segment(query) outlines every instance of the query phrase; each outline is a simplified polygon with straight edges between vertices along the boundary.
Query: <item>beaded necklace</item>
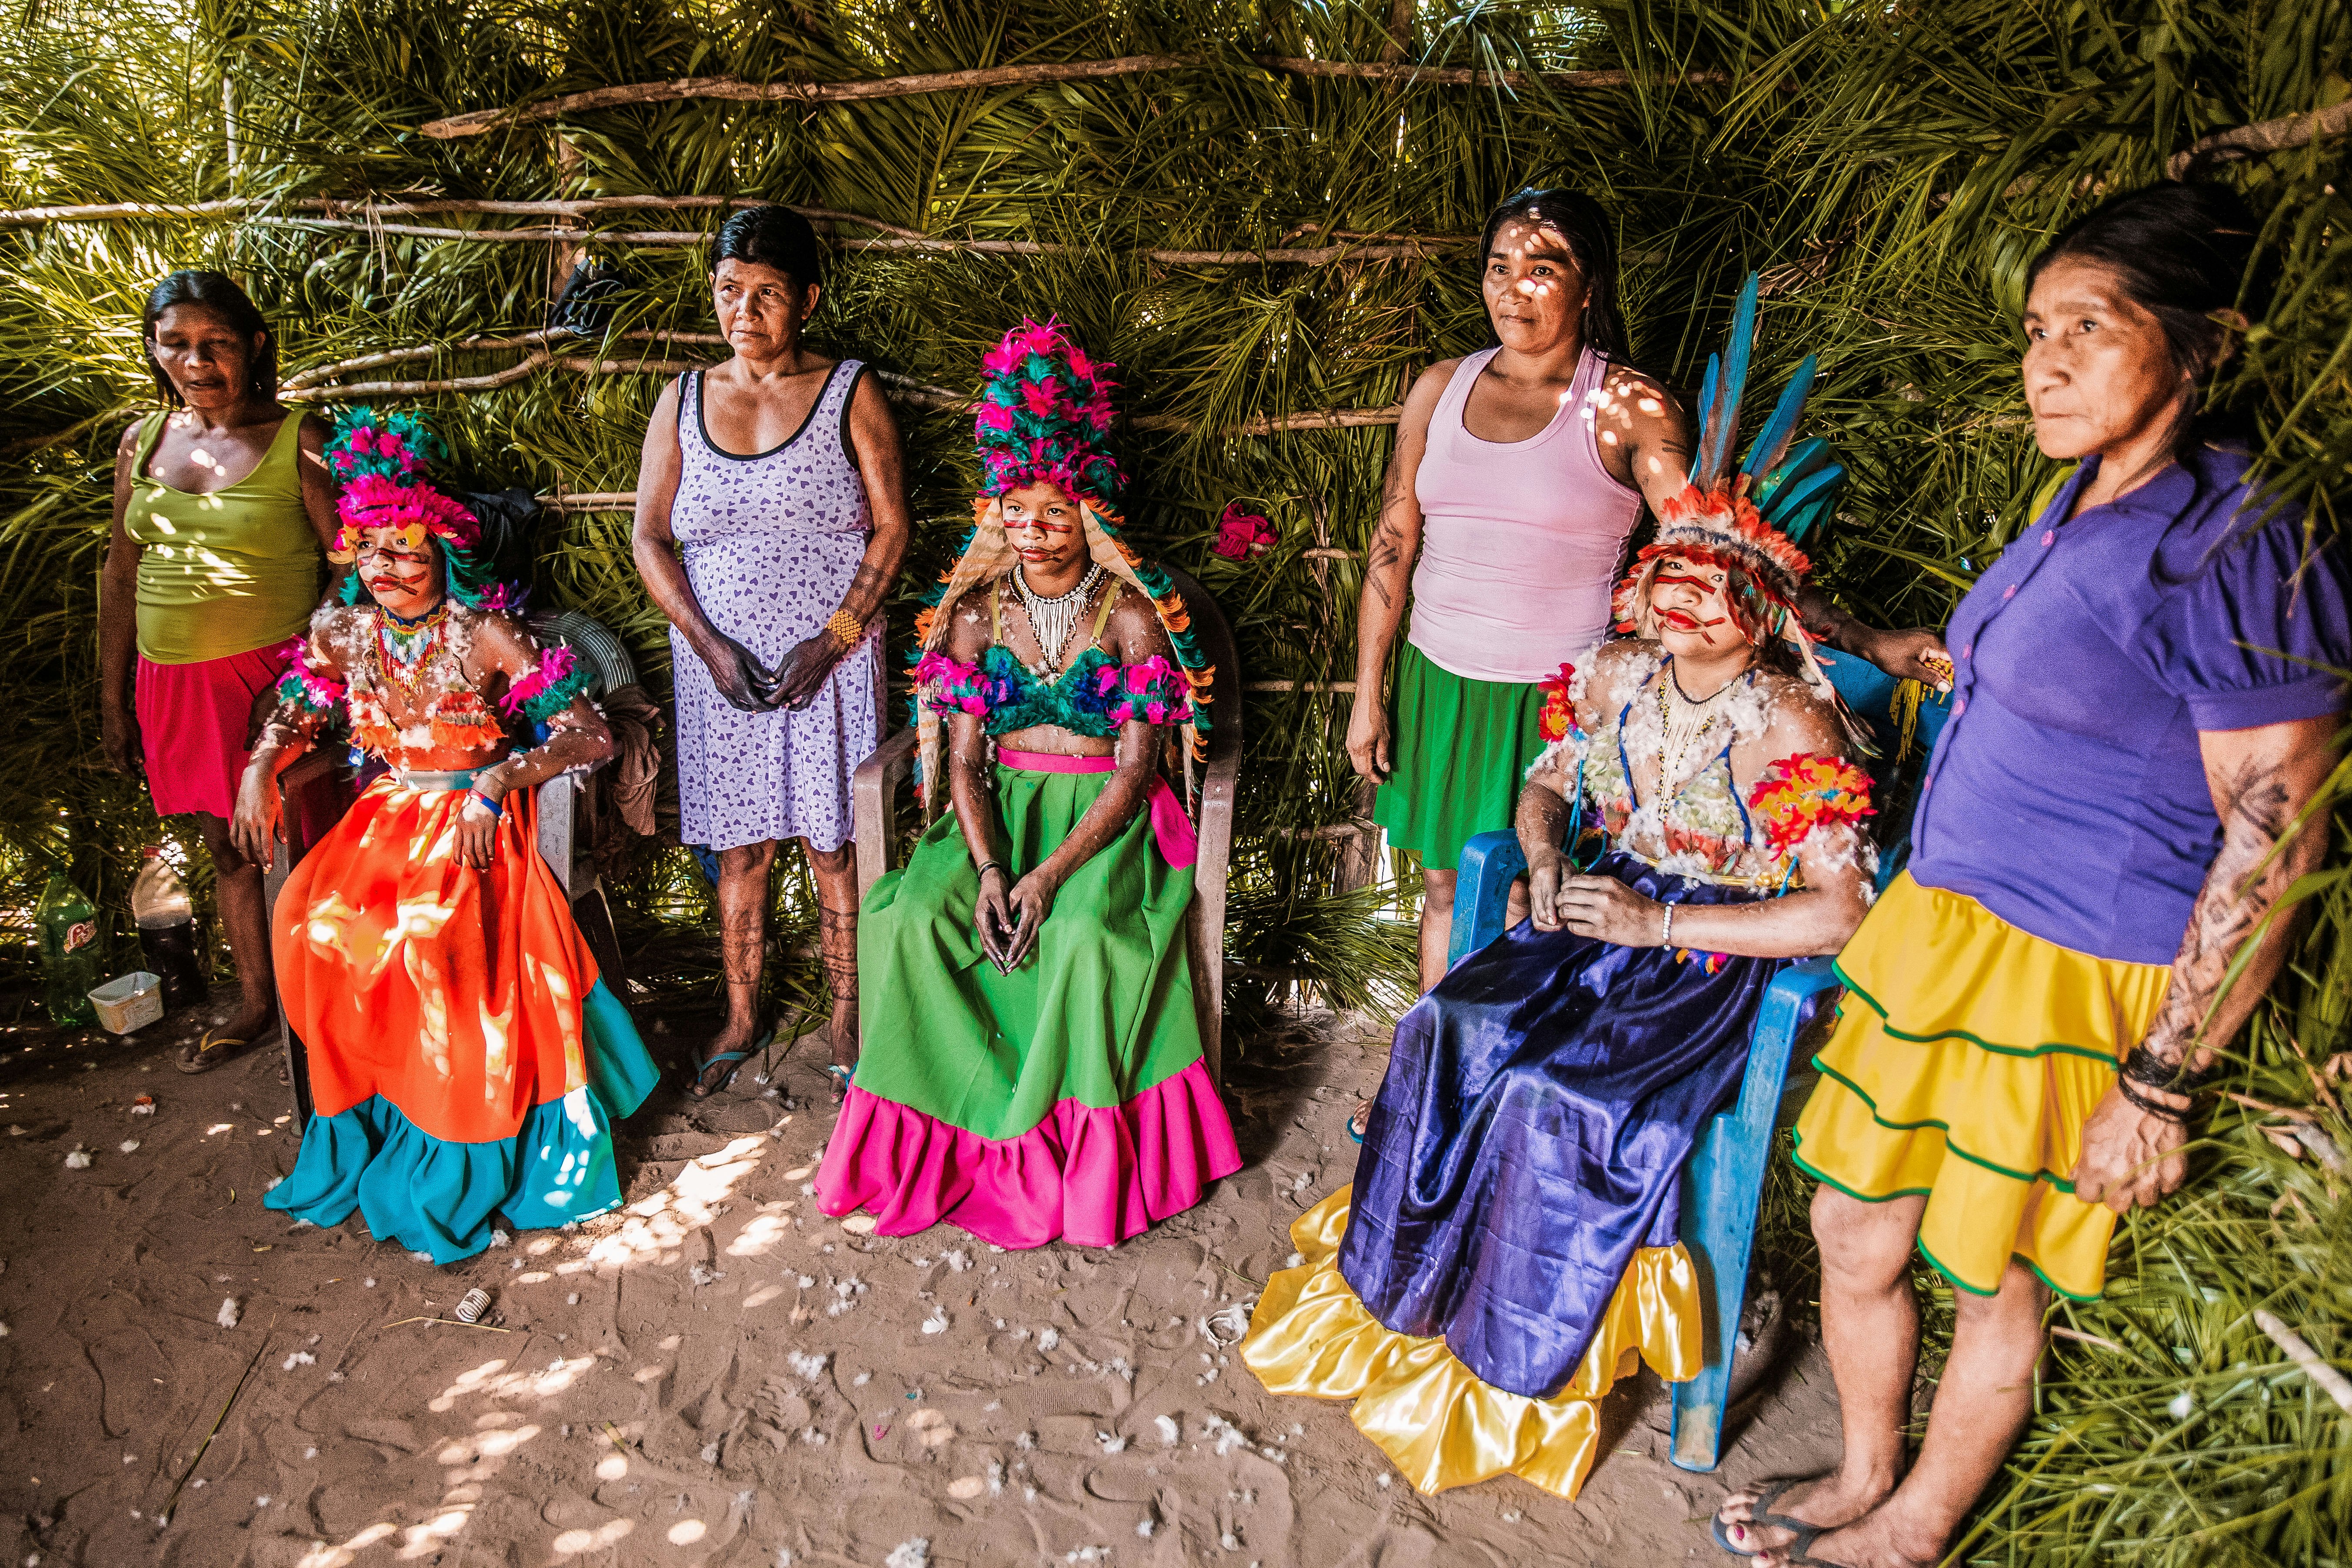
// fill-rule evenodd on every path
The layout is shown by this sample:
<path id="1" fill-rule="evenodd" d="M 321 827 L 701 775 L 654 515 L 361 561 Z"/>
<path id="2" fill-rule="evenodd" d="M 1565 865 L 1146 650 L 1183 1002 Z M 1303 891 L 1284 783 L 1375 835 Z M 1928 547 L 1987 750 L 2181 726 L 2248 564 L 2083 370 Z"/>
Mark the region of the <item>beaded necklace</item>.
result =
<path id="1" fill-rule="evenodd" d="M 1663 816 L 1694 780 L 1685 776 L 1678 784 L 1671 782 L 1694 755 L 1704 755 L 1704 744 L 1722 716 L 1717 705 L 1738 682 L 1737 676 L 1705 700 L 1692 700 L 1682 693 L 1676 673 L 1669 660 L 1657 687 L 1661 729 L 1658 754 L 1659 811 Z"/>
<path id="2" fill-rule="evenodd" d="M 1025 580 L 1025 569 L 1017 565 L 1013 574 L 1013 585 L 1026 613 L 1043 657 L 1043 668 L 1034 672 L 1040 674 L 1062 669 L 1061 658 L 1079 616 L 1104 576 L 1100 564 L 1093 564 L 1076 587 L 1050 599 L 1033 593 Z"/>
<path id="3" fill-rule="evenodd" d="M 403 621 L 378 604 L 372 647 L 378 668 L 388 685 L 400 695 L 412 710 L 420 705 L 425 672 L 434 654 L 441 647 L 448 615 L 448 602 L 445 597 L 431 612 L 413 621 Z"/>

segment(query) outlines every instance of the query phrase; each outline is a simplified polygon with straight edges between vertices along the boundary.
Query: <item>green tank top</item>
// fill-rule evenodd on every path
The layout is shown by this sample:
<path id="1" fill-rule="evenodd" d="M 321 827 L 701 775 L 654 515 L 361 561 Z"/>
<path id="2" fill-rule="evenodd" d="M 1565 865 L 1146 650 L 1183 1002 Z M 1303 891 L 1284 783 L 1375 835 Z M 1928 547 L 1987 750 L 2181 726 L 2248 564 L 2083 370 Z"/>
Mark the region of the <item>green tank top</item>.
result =
<path id="1" fill-rule="evenodd" d="M 147 468 L 168 416 L 159 412 L 142 422 L 125 531 L 142 549 L 137 581 L 136 620 L 138 652 L 152 663 L 185 664 L 224 658 L 282 643 L 304 629 L 321 593 L 323 553 L 303 506 L 299 470 L 300 412 L 289 411 L 259 464 L 247 477 L 214 493 L 195 494 L 176 489 L 147 476 Z"/>

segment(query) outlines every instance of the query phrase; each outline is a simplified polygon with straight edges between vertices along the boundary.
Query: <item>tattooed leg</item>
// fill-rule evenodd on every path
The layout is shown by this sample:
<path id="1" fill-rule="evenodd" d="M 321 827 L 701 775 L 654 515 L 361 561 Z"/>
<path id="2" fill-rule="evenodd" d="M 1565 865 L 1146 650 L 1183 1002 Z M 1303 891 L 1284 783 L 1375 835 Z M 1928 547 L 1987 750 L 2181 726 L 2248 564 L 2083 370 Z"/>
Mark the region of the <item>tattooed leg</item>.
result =
<path id="1" fill-rule="evenodd" d="M 857 900 L 853 844 L 833 851 L 806 848 L 820 901 L 820 957 L 833 999 L 831 1024 L 832 1060 L 835 1066 L 854 1066 L 858 1057 L 858 1002 L 856 932 Z"/>
<path id="2" fill-rule="evenodd" d="M 719 908 L 721 964 L 727 995 L 727 1018 L 701 1059 L 694 1089 L 697 1099 L 707 1095 L 724 1080 L 733 1064 L 703 1065 L 719 1052 L 748 1050 L 756 1035 L 758 998 L 762 974 L 770 871 L 776 846 L 769 841 L 719 851 Z"/>

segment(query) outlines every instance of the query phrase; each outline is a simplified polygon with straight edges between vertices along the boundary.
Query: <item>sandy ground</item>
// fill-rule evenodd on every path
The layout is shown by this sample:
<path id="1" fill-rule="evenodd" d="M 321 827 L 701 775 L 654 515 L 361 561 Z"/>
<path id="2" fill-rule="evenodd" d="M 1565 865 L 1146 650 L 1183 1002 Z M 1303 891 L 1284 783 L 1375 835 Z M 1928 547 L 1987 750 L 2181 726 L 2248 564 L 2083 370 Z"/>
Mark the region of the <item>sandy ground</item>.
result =
<path id="1" fill-rule="evenodd" d="M 1000 1253 L 947 1227 L 901 1240 L 862 1236 L 816 1213 L 807 1184 L 832 1120 L 814 1037 L 778 1064 L 773 1095 L 746 1074 L 731 1095 L 691 1105 L 668 1083 L 624 1131 L 625 1210 L 565 1232 L 526 1232 L 469 1262 L 439 1270 L 361 1229 L 295 1227 L 258 1201 L 296 1152 L 289 1098 L 266 1052 L 194 1079 L 171 1070 L 166 1049 L 203 1020 L 184 1016 L 128 1039 L 0 1032 L 0 1175 L 13 1199 L 0 1217 L 0 1497 L 11 1564 L 226 1565 L 859 1564 L 1370 1565 L 1659 1563 L 1717 1557 L 1703 1520 L 1730 1483 L 1823 1468 L 1836 1454 L 1834 1406 L 1815 1351 L 1800 1349 L 1716 1475 L 1685 1474 L 1664 1463 L 1667 1399 L 1647 1373 L 1619 1386 L 1602 1461 L 1573 1506 L 1511 1479 L 1425 1499 L 1412 1492 L 1329 1403 L 1271 1397 L 1214 1337 L 1213 1313 L 1249 1301 L 1290 1253 L 1287 1223 L 1353 1172 L 1343 1124 L 1351 1098 L 1377 1081 L 1388 1036 L 1327 1020 L 1287 1039 L 1253 1041 L 1227 1085 L 1247 1164 L 1198 1208 L 1117 1249 Z M 491 1291 L 498 1331 L 439 1321 L 473 1286 Z M 684 1022 L 648 1032 L 658 1057 L 678 1049 Z"/>

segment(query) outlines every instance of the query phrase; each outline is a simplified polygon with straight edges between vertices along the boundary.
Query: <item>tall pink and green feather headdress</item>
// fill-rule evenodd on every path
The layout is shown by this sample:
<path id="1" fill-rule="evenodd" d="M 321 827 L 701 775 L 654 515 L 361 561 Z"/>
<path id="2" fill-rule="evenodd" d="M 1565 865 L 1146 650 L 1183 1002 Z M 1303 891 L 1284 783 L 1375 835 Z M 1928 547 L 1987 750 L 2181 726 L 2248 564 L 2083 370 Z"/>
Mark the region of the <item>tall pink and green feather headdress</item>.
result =
<path id="1" fill-rule="evenodd" d="M 1190 686 L 1186 727 L 1192 731 L 1192 756 L 1204 756 L 1213 672 L 1181 592 L 1160 564 L 1139 556 L 1124 542 L 1119 503 L 1126 478 L 1110 447 L 1112 365 L 1091 361 L 1059 321 L 1023 320 L 982 361 L 984 381 L 973 429 L 983 478 L 974 503 L 975 529 L 930 606 L 917 616 L 919 654 L 943 642 L 952 609 L 965 594 L 1008 575 L 1017 560 L 1003 526 L 1001 501 L 1006 492 L 1041 483 L 1054 483 L 1078 501 L 1092 561 L 1150 598 Z M 938 773 L 936 720 L 920 701 L 926 798 Z"/>

